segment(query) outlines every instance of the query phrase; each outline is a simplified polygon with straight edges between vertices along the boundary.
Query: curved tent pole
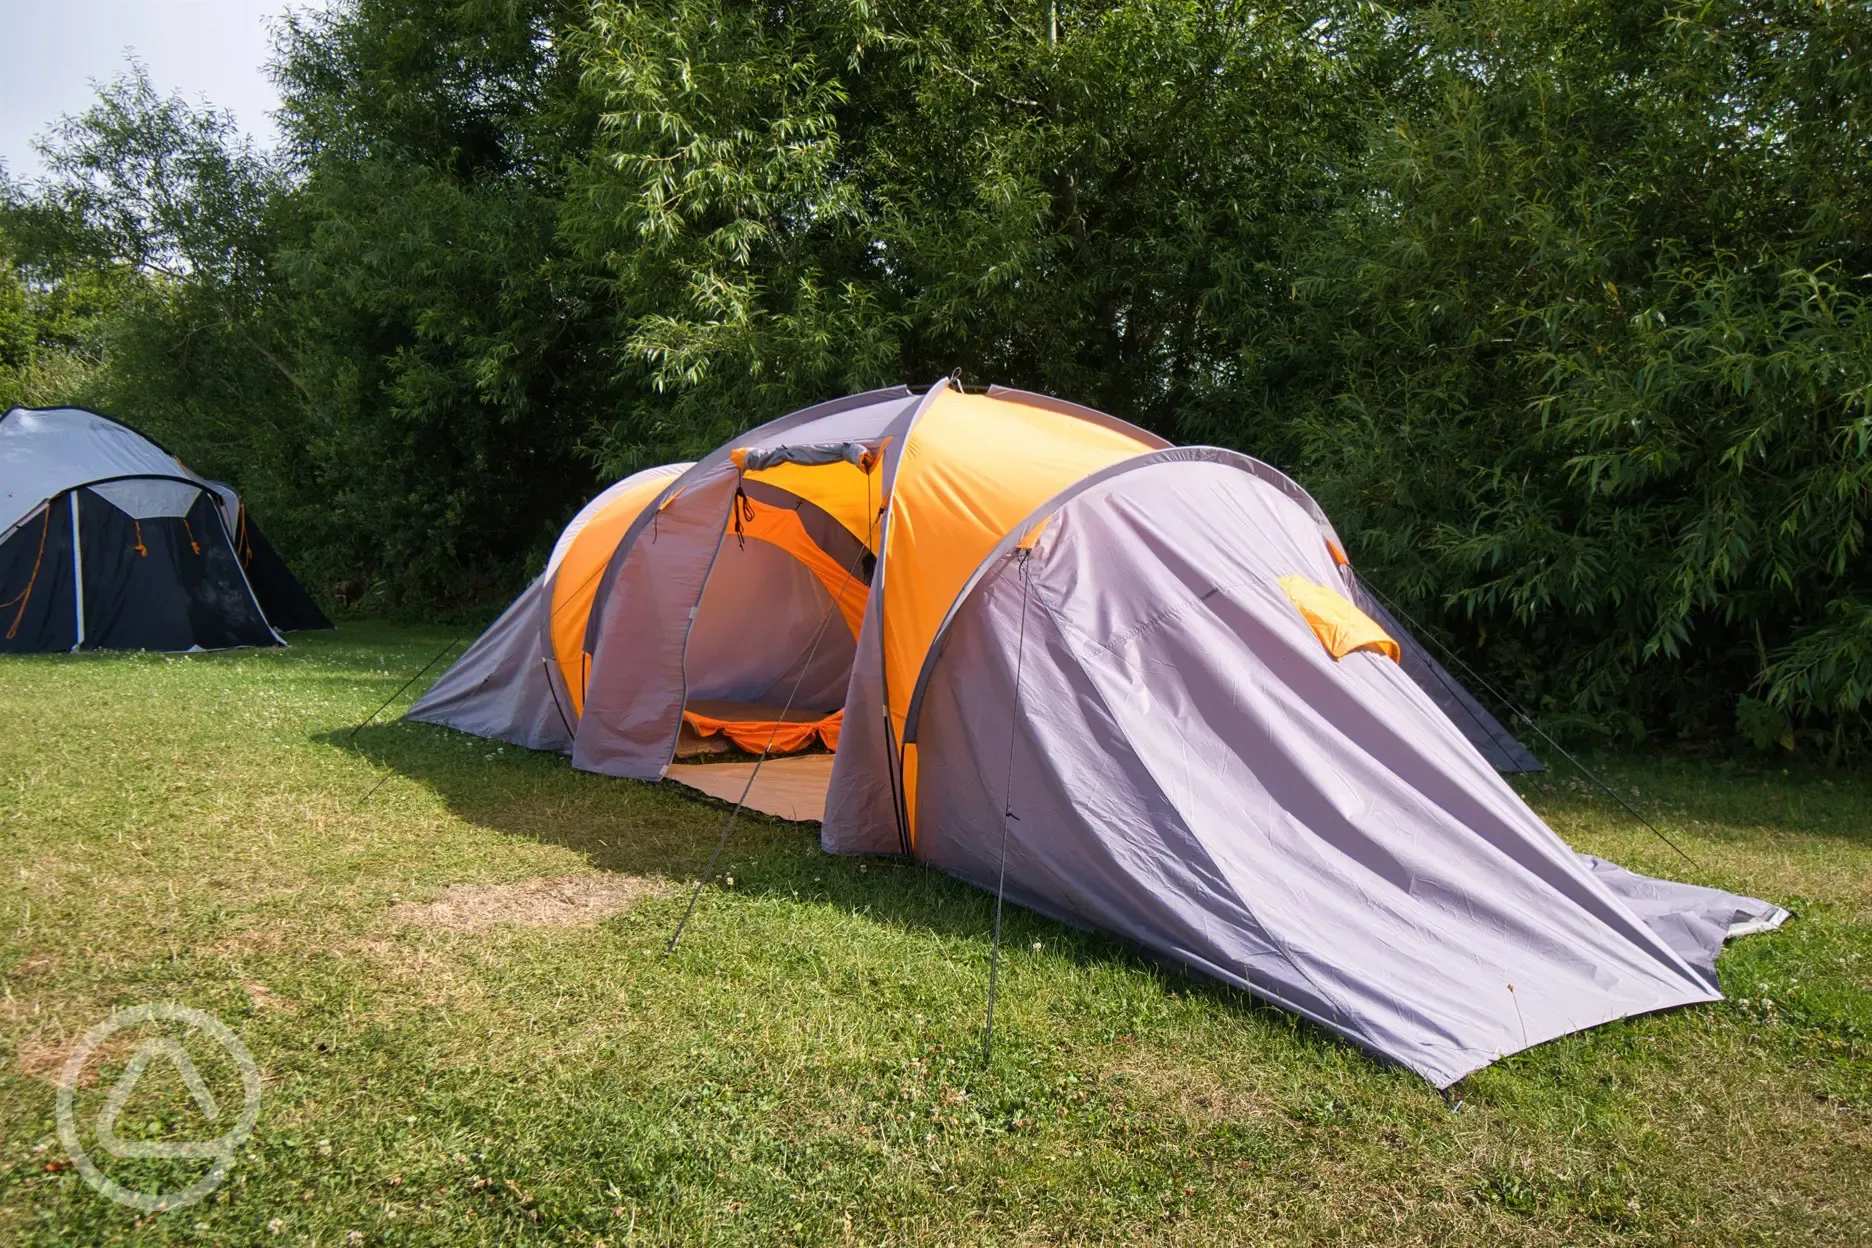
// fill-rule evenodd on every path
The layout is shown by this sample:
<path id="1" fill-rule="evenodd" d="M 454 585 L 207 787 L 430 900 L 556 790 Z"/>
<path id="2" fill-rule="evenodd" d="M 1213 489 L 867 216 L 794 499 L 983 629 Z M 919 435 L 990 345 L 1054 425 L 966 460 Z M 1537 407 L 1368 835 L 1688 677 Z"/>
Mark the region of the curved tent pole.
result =
<path id="1" fill-rule="evenodd" d="M 75 627 L 75 640 L 71 648 L 74 653 L 81 649 L 85 640 L 85 609 L 83 572 L 81 548 L 78 487 L 69 490 L 74 585 Z"/>
<path id="2" fill-rule="evenodd" d="M 991 549 L 957 593 L 936 632 L 922 663 L 906 712 L 905 744 L 916 742 L 916 728 L 927 685 L 954 620 L 976 588 L 1010 550 L 1023 546 L 1037 527 L 1077 495 L 1115 477 L 1136 469 L 1172 462 L 1211 462 L 1229 465 L 1277 485 L 1289 479 L 1261 461 L 1234 451 L 1209 447 L 1168 447 L 1127 458 L 1090 474 L 1069 485 L 1038 506 Z"/>
<path id="3" fill-rule="evenodd" d="M 871 597 L 878 603 L 877 626 L 879 633 L 879 686 L 881 722 L 886 748 L 886 767 L 901 852 L 908 857 L 912 852 L 902 779 L 902 753 L 890 715 L 887 649 L 884 645 L 885 599 L 884 591 L 889 561 L 886 555 L 890 529 L 890 513 L 895 507 L 894 471 L 888 478 L 889 495 L 881 507 L 882 515 L 878 529 L 877 561 L 870 590 Z M 956 385 L 950 378 L 943 378 L 935 382 L 925 391 L 906 425 L 902 439 L 895 448 L 893 466 L 900 465 L 918 424 L 938 396 Z"/>

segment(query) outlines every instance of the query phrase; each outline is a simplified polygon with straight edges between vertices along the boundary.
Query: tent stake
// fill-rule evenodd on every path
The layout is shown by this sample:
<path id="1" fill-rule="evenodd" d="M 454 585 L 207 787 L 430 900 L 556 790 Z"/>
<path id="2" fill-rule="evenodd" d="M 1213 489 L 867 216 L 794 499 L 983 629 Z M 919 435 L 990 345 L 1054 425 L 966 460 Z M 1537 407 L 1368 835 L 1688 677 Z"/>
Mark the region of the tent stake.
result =
<path id="1" fill-rule="evenodd" d="M 1001 940 L 1009 823 L 1019 819 L 1012 812 L 1012 781 L 1015 733 L 1017 729 L 1024 659 L 1024 638 L 1030 589 L 1029 548 L 1021 548 L 1019 555 L 1022 572 L 1022 604 L 1018 634 L 1013 699 L 1010 722 L 1000 846 L 986 1015 L 983 1042 L 983 1065 L 991 1063 L 995 1007 L 998 984 L 998 965 Z"/>
<path id="2" fill-rule="evenodd" d="M 1610 786 L 1578 760 L 1547 733 L 1525 712 L 1481 676 L 1435 636 L 1426 632 L 1406 613 L 1373 585 L 1361 578 L 1360 582 L 1415 631 L 1415 636 L 1426 637 L 1467 675 L 1537 734 L 1551 747 L 1609 796 L 1633 818 L 1669 847 L 1689 865 L 1701 870 L 1699 863 L 1634 808 Z"/>

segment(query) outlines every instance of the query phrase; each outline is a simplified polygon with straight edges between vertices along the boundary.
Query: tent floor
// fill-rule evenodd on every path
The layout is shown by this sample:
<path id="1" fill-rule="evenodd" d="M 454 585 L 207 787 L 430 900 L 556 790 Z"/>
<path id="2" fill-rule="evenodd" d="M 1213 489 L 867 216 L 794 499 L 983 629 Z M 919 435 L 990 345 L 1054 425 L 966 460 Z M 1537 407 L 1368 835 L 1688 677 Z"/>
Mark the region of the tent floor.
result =
<path id="1" fill-rule="evenodd" d="M 783 819 L 805 822 L 822 822 L 834 755 L 826 753 L 768 758 L 760 767 L 759 774 L 745 804 L 747 808 Z M 756 765 L 752 762 L 705 764 L 674 764 L 669 767 L 665 777 L 731 804 L 739 800 Z"/>

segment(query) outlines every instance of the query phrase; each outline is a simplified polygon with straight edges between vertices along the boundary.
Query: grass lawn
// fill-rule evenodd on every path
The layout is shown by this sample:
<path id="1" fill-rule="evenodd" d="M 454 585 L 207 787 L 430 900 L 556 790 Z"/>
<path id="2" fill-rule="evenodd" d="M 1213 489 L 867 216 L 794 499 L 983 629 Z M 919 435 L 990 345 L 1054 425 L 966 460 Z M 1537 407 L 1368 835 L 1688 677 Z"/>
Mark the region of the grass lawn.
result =
<path id="1" fill-rule="evenodd" d="M 662 951 L 724 812 L 679 790 L 574 773 L 565 761 L 400 721 L 349 731 L 448 639 L 444 632 L 362 624 L 267 653 L 4 658 L 0 673 L 0 1244 L 863 1243 L 1866 1243 L 1872 1227 L 1872 775 L 1684 761 L 1606 761 L 1604 774 L 1697 859 L 1695 870 L 1566 773 L 1526 781 L 1526 797 L 1571 843 L 1633 867 L 1764 896 L 1798 911 L 1789 928 L 1732 944 L 1720 966 L 1729 1002 L 1626 1021 L 1542 1046 L 1465 1080 L 1456 1109 L 1421 1081 L 1246 997 L 1153 965 L 1118 943 L 1010 911 L 993 1064 L 979 1054 L 992 898 L 914 864 L 824 857 L 808 827 L 745 817 L 675 957 Z M 55 1080 L 72 1042 L 117 1007 L 160 1000 L 209 1010 L 240 1035 L 264 1074 L 259 1124 L 222 1189 L 193 1210 L 144 1215 L 103 1200 L 68 1166 L 54 1129 Z M 123 1138 L 209 1135 L 174 1069 L 154 1066 L 123 1109 Z M 202 1160 L 109 1161 L 113 1179 L 178 1189 L 205 1171 Z M 105 1075 L 78 1091 L 81 1118 L 96 1111 L 128 1052 L 105 1049 Z M 223 1102 L 241 1103 L 238 1082 L 211 1062 L 202 1072 Z"/>

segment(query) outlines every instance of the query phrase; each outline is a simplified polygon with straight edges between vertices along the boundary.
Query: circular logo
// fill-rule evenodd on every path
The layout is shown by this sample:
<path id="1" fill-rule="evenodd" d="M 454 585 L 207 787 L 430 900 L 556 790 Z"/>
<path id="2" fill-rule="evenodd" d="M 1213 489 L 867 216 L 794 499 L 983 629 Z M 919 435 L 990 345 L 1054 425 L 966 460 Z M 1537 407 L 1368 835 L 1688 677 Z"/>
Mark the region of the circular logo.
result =
<path id="1" fill-rule="evenodd" d="M 200 1010 L 172 1004 L 149 1004 L 121 1009 L 89 1030 L 70 1052 L 57 1085 L 56 1118 L 59 1138 L 80 1173 L 95 1190 L 116 1202 L 148 1213 L 187 1208 L 209 1195 L 221 1184 L 234 1164 L 236 1150 L 251 1134 L 258 1117 L 261 1081 L 255 1060 L 237 1035 L 217 1019 Z M 148 1193 L 125 1187 L 103 1173 L 82 1145 L 74 1115 L 74 1095 L 81 1073 L 97 1047 L 121 1029 L 149 1022 L 184 1023 L 195 1032 L 206 1032 L 228 1053 L 241 1073 L 244 1100 L 231 1130 L 212 1140 L 183 1142 L 122 1140 L 116 1134 L 117 1120 L 141 1076 L 158 1057 L 172 1063 L 199 1110 L 211 1123 L 221 1118 L 221 1108 L 181 1042 L 168 1034 L 148 1039 L 136 1049 L 106 1100 L 96 1124 L 97 1145 L 112 1157 L 130 1159 L 211 1159 L 209 1172 L 189 1186 L 176 1192 Z"/>

